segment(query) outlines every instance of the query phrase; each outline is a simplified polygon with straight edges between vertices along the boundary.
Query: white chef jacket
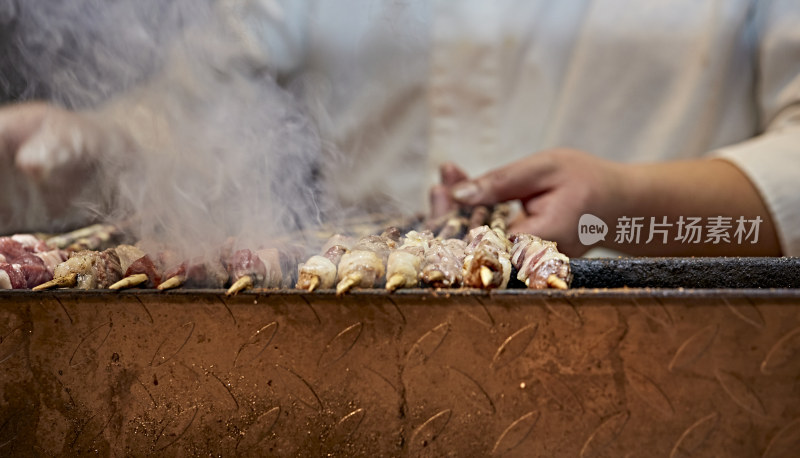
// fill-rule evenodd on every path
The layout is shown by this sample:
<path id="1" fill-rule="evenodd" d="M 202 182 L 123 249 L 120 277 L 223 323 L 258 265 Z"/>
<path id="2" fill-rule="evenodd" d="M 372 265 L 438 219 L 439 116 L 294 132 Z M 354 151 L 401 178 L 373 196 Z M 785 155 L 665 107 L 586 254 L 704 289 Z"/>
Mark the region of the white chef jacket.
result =
<path id="1" fill-rule="evenodd" d="M 428 188 L 437 181 L 437 164 L 453 160 L 474 176 L 548 147 L 574 147 L 617 161 L 658 161 L 716 155 L 735 163 L 756 185 L 772 214 L 785 255 L 800 255 L 800 28 L 800 0 L 505 0 L 289 1 L 280 6 L 270 0 L 259 0 L 271 19 L 266 21 L 251 14 L 245 21 L 253 44 L 269 63 L 300 90 L 326 137 L 333 140 L 341 153 L 332 159 L 330 181 L 345 203 L 384 205 L 391 198 L 404 210 L 422 210 Z"/>

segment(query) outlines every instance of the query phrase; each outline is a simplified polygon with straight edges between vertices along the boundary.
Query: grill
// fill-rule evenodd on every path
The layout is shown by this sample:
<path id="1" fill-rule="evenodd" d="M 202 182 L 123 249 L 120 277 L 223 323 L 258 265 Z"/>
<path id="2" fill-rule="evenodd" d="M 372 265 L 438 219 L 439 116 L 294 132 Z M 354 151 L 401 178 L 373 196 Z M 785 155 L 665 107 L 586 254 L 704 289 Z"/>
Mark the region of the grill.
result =
<path id="1" fill-rule="evenodd" d="M 358 291 L 341 298 L 329 292 L 255 291 L 228 298 L 218 290 L 132 291 L 117 293 L 101 291 L 0 292 L 0 364 L 3 399 L 0 414 L 0 453 L 6 456 L 40 454 L 72 455 L 96 451 L 102 455 L 385 456 L 795 456 L 800 439 L 800 354 L 800 267 L 797 259 L 649 259 L 573 260 L 575 290 L 559 291 L 508 290 L 492 292 L 407 290 L 390 295 L 380 291 Z"/>

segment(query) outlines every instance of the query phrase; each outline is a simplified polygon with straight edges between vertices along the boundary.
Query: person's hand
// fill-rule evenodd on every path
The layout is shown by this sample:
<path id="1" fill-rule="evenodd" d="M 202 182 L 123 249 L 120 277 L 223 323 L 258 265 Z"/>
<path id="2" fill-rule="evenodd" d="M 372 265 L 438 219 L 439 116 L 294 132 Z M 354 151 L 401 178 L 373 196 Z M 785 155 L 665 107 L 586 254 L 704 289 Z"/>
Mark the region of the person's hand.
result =
<path id="1" fill-rule="evenodd" d="M 76 211 L 69 205 L 92 181 L 98 158 L 106 151 L 119 145 L 120 139 L 90 116 L 69 111 L 45 103 L 33 102 L 7 106 L 0 108 L 0 167 L 3 177 L 3 191 L 5 195 L 0 200 L 0 214 L 3 218 L 2 230 L 39 229 L 52 223 L 57 225 Z"/>
<path id="2" fill-rule="evenodd" d="M 458 183 L 467 180 L 468 176 L 457 165 L 448 162 L 441 165 L 439 170 L 441 183 L 433 186 L 430 190 L 429 196 L 431 209 L 430 210 L 432 219 L 440 218 L 457 209 L 459 205 L 452 197 L 451 192 L 451 188 Z"/>
<path id="3" fill-rule="evenodd" d="M 523 213 L 509 226 L 509 232 L 521 232 L 530 233 L 558 243 L 559 250 L 571 256 L 581 255 L 588 249 L 578 241 L 578 220 L 583 213 L 591 213 L 602 218 L 615 213 L 625 199 L 625 174 L 623 165 L 596 157 L 582 151 L 558 148 L 539 152 L 471 180 L 453 164 L 442 165 L 443 184 L 431 190 L 431 204 L 433 212 L 441 212 L 459 203 L 464 205 L 493 204 L 517 199 L 521 201 Z"/>

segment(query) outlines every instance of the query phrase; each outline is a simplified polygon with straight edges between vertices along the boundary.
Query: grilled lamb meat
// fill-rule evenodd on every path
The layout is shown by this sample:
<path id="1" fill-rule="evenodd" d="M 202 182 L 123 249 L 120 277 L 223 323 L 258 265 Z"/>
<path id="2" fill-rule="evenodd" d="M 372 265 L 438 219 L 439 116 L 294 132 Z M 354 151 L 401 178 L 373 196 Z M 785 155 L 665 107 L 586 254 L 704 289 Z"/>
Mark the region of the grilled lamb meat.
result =
<path id="1" fill-rule="evenodd" d="M 87 250 L 74 253 L 64 262 L 58 265 L 54 271 L 54 282 L 59 281 L 63 282 L 52 286 L 73 286 L 78 289 L 103 289 L 118 281 L 123 277 L 117 254 L 112 248 L 101 252 Z"/>
<path id="2" fill-rule="evenodd" d="M 310 258 L 304 263 L 298 266 L 298 280 L 295 288 L 311 291 L 319 288 L 326 289 L 332 288 L 336 282 L 337 271 L 339 263 L 342 257 L 354 243 L 351 238 L 338 234 L 336 234 L 329 239 L 323 247 L 323 251 L 321 255 L 315 255 Z"/>
<path id="3" fill-rule="evenodd" d="M 348 291 L 353 287 L 369 288 L 379 286 L 384 278 L 386 265 L 390 253 L 396 246 L 396 241 L 390 236 L 376 236 L 365 236 L 356 243 L 351 251 L 344 254 L 341 259 L 338 268 L 338 274 L 337 295 Z"/>
<path id="4" fill-rule="evenodd" d="M 0 289 L 27 289 L 27 281 L 20 265 L 7 263 L 0 263 Z"/>
<path id="5" fill-rule="evenodd" d="M 390 291 L 394 291 L 399 288 L 411 288 L 419 285 L 421 269 L 422 264 L 425 258 L 424 254 L 430 240 L 433 240 L 433 234 L 429 231 L 418 232 L 416 231 L 410 231 L 406 236 L 403 245 L 399 248 L 391 253 L 387 262 L 387 272 L 386 276 L 387 280 L 386 289 Z"/>
<path id="6" fill-rule="evenodd" d="M 32 250 L 27 249 L 24 245 L 11 237 L 0 237 L 0 256 L 3 256 L 4 262 L 8 262 L 26 253 L 32 252 Z"/>
<path id="7" fill-rule="evenodd" d="M 60 250 L 52 250 L 41 240 L 30 234 L 17 234 L 10 237 L 0 237 L 0 264 L 4 264 L 0 268 L 0 289 L 20 289 L 31 288 L 52 280 L 54 268 L 66 259 L 66 253 Z"/>
<path id="8" fill-rule="evenodd" d="M 253 252 L 247 249 L 242 249 L 234 252 L 225 262 L 229 278 L 232 284 L 227 293 L 229 295 L 235 294 L 244 289 L 263 285 L 264 281 L 267 276 L 267 268 L 259 256 Z"/>
<path id="9" fill-rule="evenodd" d="M 423 283 L 430 286 L 443 288 L 448 287 L 457 287 L 462 284 L 463 276 L 462 272 L 465 255 L 466 244 L 463 240 L 457 239 L 449 239 L 445 240 L 433 239 L 429 244 L 425 251 L 425 257 L 421 274 L 421 279 Z"/>
<path id="10" fill-rule="evenodd" d="M 566 289 L 571 281 L 569 258 L 558 251 L 555 242 L 547 241 L 535 236 L 527 234 L 514 234 L 511 239 L 514 244 L 511 251 L 512 255 L 511 260 L 518 272 L 517 278 L 524 283 L 531 289 L 545 289 L 549 288 Z"/>
<path id="11" fill-rule="evenodd" d="M 191 288 L 220 288 L 224 286 L 228 279 L 228 273 L 225 266 L 218 260 L 214 258 L 202 257 L 197 257 L 188 261 L 184 261 L 165 270 L 163 277 L 167 279 L 159 285 L 159 289 L 168 289 L 180 286 L 185 286 Z"/>
<path id="12" fill-rule="evenodd" d="M 500 230 L 493 230 L 486 226 L 480 226 L 470 231 L 468 237 L 471 241 L 467 247 L 463 273 L 465 285 L 470 287 L 492 289 L 506 287 L 510 278 L 512 268 L 510 260 L 510 253 L 511 243 L 503 236 L 499 234 Z"/>
<path id="13" fill-rule="evenodd" d="M 125 271 L 123 280 L 128 279 L 138 278 L 137 282 L 130 282 L 126 285 L 120 285 L 120 287 L 142 286 L 150 288 L 159 286 L 161 282 L 161 277 L 160 270 L 150 256 L 145 254 L 131 263 Z M 110 289 L 115 289 L 113 284 Z"/>

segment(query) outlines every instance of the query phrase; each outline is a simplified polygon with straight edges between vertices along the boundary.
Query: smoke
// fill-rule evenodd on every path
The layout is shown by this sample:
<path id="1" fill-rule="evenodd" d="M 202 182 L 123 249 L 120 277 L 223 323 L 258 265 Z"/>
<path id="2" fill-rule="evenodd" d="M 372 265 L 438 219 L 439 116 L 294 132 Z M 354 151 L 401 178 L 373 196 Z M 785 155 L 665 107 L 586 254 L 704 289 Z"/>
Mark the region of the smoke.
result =
<path id="1" fill-rule="evenodd" d="M 130 140 L 125 147 L 102 152 L 98 169 L 104 195 L 91 198 L 84 205 L 107 218 L 124 223 L 133 236 L 145 242 L 146 248 L 166 245 L 191 256 L 219 246 L 229 237 L 235 237 L 239 245 L 255 247 L 277 236 L 321 223 L 335 206 L 325 200 L 317 182 L 320 166 L 334 156 L 332 149 L 324 144 L 312 119 L 292 95 L 276 84 L 274 71 L 259 44 L 259 35 L 248 35 L 247 21 L 271 20 L 277 13 L 269 2 L 244 1 L 250 8 L 229 9 L 225 1 L 191 0 L 82 0 L 54 1 L 0 0 L 0 22 L 12 28 L 15 40 L 6 57 L 15 60 L 17 70 L 0 79 L 0 84 L 20 99 L 45 98 L 70 108 L 88 111 L 106 129 L 120 131 Z"/>

